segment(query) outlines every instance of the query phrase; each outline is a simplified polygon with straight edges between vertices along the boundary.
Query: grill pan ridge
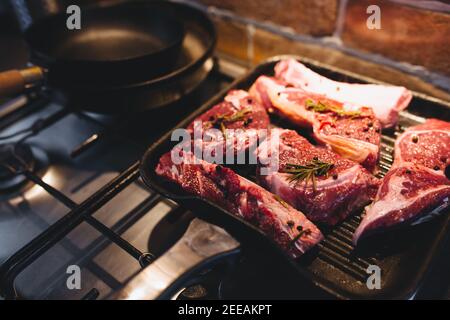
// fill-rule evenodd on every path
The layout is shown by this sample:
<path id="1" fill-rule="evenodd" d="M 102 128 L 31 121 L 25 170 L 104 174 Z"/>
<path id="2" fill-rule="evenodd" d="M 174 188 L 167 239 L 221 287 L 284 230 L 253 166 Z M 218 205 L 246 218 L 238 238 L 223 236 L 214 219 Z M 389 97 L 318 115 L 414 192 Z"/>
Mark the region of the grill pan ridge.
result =
<path id="1" fill-rule="evenodd" d="M 300 279 L 310 282 L 338 298 L 351 299 L 408 299 L 414 296 L 432 266 L 433 260 L 440 252 L 447 235 L 450 222 L 449 209 L 431 221 L 417 226 L 392 230 L 363 242 L 355 249 L 352 243 L 352 236 L 361 219 L 362 211 L 354 214 L 333 228 L 319 226 L 326 238 L 311 252 L 295 261 L 289 258 L 269 239 L 259 230 L 242 219 L 206 200 L 188 194 L 179 188 L 157 176 L 154 170 L 161 155 L 170 150 L 177 142 L 172 142 L 170 138 L 173 129 L 184 128 L 199 115 L 221 101 L 228 91 L 234 89 L 248 89 L 259 75 L 273 75 L 273 68 L 278 61 L 288 57 L 293 57 L 320 74 L 336 81 L 380 84 L 381 82 L 308 59 L 290 55 L 273 57 L 257 66 L 242 78 L 235 81 L 164 135 L 147 150 L 141 162 L 141 176 L 148 186 L 165 196 L 187 207 L 203 219 L 222 226 L 246 246 L 256 247 L 266 251 L 269 247 L 277 258 L 285 259 Z M 406 128 L 425 121 L 428 117 L 435 117 L 450 122 L 450 103 L 413 91 L 413 98 L 406 112 L 401 112 L 397 128 L 383 131 L 377 176 L 381 178 L 386 174 L 393 162 L 393 148 L 396 137 Z M 367 269 L 371 264 L 381 268 L 381 289 L 368 289 L 366 282 L 370 274 Z M 288 123 L 276 118 L 271 120 L 279 127 L 289 127 Z M 238 173 L 254 181 L 253 173 L 248 169 Z"/>

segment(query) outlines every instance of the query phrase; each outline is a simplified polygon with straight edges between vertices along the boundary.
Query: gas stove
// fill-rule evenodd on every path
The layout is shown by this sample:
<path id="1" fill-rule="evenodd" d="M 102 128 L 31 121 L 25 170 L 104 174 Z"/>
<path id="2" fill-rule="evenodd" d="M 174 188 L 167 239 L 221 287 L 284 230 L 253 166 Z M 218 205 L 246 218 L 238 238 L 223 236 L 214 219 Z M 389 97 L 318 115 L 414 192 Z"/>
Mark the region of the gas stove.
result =
<path id="1" fill-rule="evenodd" d="M 44 299 L 79 299 L 85 297 L 103 298 L 119 288 L 175 241 L 190 217 L 188 212 L 174 203 L 152 192 L 139 179 L 138 162 L 147 146 L 181 119 L 229 83 L 233 77 L 220 71 L 217 65 L 213 72 L 196 91 L 166 111 L 127 117 L 102 116 L 72 111 L 48 97 L 45 93 L 23 100 L 29 102 L 19 110 L 23 114 L 2 131 L 0 145 L 0 158 L 2 165 L 0 172 L 0 244 L 1 292 L 6 298 Z M 82 275 L 81 290 L 71 290 L 67 288 L 68 266 L 79 266 Z M 207 294 L 206 289 L 201 288 L 202 296 Z M 185 296 L 195 295 L 191 289 Z"/>

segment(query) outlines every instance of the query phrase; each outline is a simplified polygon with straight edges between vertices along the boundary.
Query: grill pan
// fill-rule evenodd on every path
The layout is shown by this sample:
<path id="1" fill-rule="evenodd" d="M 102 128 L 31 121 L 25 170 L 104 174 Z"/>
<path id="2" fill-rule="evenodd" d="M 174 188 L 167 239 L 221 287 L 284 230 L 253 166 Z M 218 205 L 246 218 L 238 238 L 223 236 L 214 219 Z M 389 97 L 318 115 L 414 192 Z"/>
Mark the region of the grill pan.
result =
<path id="1" fill-rule="evenodd" d="M 444 243 L 450 223 L 450 217 L 448 209 L 439 216 L 432 220 L 413 227 L 400 228 L 370 238 L 354 248 L 351 241 L 353 233 L 361 220 L 362 210 L 351 216 L 336 226 L 321 229 L 325 236 L 324 240 L 313 250 L 295 261 L 289 258 L 277 247 L 273 241 L 264 236 L 262 232 L 242 219 L 204 199 L 189 194 L 173 184 L 165 181 L 155 174 L 154 170 L 162 154 L 168 151 L 177 143 L 170 140 L 171 130 L 149 148 L 142 159 L 141 174 L 144 181 L 148 186 L 165 196 L 193 210 L 196 215 L 207 221 L 221 226 L 240 241 L 243 247 L 251 247 L 253 251 L 269 252 L 286 261 L 298 276 L 325 290 L 338 298 L 351 299 L 409 299 L 413 297 L 422 283 Z M 400 114 L 398 126 L 394 129 L 383 131 L 378 177 L 383 177 L 392 164 L 394 141 L 404 128 L 418 124 L 431 117 L 435 117 L 450 122 L 450 104 L 445 102 L 413 91 L 413 98 L 407 111 Z M 276 56 L 259 65 L 242 78 L 236 81 L 193 113 L 174 128 L 184 128 L 199 115 L 220 102 L 230 89 L 248 89 L 259 75 L 273 75 L 274 66 L 282 59 L 293 56 Z M 382 83 L 372 79 L 313 61 L 294 56 L 308 67 L 322 75 L 337 81 L 364 83 Z M 366 269 L 371 265 L 377 265 L 381 270 L 381 289 L 368 289 L 366 282 L 370 275 Z M 254 168 L 244 166 L 236 172 L 254 181 Z M 272 122 L 281 127 L 291 127 L 288 123 L 273 116 Z"/>

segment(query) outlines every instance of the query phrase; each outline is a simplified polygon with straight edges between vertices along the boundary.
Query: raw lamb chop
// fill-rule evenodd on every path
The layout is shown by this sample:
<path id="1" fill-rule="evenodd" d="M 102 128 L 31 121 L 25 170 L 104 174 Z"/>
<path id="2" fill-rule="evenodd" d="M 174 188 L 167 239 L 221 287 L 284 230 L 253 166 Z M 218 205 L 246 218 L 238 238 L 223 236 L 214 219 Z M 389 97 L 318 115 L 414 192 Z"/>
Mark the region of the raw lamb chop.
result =
<path id="1" fill-rule="evenodd" d="M 170 152 L 162 156 L 156 170 L 157 174 L 181 186 L 185 191 L 209 200 L 258 227 L 269 237 L 273 239 L 277 244 L 291 256 L 295 258 L 301 255 L 321 241 L 323 237 L 319 229 L 302 214 L 274 195 L 250 181 L 240 176 L 230 169 L 194 158 L 194 154 L 180 151 L 184 161 L 177 165 L 173 163 Z"/>
<path id="2" fill-rule="evenodd" d="M 378 180 L 359 164 L 341 157 L 333 152 L 322 147 L 314 146 L 293 130 L 277 129 L 272 129 L 269 136 L 257 149 L 259 162 L 263 164 L 258 169 L 258 179 L 262 185 L 296 208 L 305 213 L 311 221 L 333 225 L 344 219 L 351 213 L 363 207 L 371 201 L 375 195 L 379 184 Z M 274 159 L 278 161 L 278 170 L 267 171 L 263 174 L 261 169 L 266 168 L 273 164 Z M 315 175 L 305 176 L 310 170 L 304 168 L 308 166 L 316 167 Z M 302 175 L 296 177 L 295 173 Z"/>
<path id="3" fill-rule="evenodd" d="M 330 147 L 341 156 L 360 163 L 370 171 L 374 170 L 378 159 L 381 130 L 380 122 L 375 117 L 371 108 L 346 105 L 345 107 L 340 103 L 319 95 L 315 95 L 298 88 L 286 87 L 281 81 L 265 76 L 260 76 L 249 91 L 252 95 L 271 112 L 275 112 L 302 127 L 312 128 L 314 136 L 317 141 Z"/>
<path id="4" fill-rule="evenodd" d="M 228 93 L 223 102 L 218 104 L 196 118 L 187 128 L 194 138 L 194 144 L 197 148 L 201 147 L 208 154 L 213 153 L 217 150 L 222 150 L 224 154 L 227 148 L 233 151 L 234 155 L 245 152 L 250 148 L 255 147 L 258 139 L 263 140 L 270 124 L 269 117 L 264 107 L 257 102 L 256 100 L 249 96 L 248 92 L 241 90 L 233 90 Z M 194 130 L 198 131 L 196 136 Z"/>
<path id="5" fill-rule="evenodd" d="M 412 96 L 411 92 L 404 87 L 370 84 L 353 84 L 334 81 L 316 73 L 301 63 L 294 59 L 288 59 L 279 62 L 275 68 L 275 76 L 290 85 L 303 89 L 309 93 L 323 95 L 328 98 L 346 104 L 350 104 L 371 107 L 384 128 L 392 127 L 397 123 L 399 112 L 405 109 L 411 100 Z"/>
<path id="6" fill-rule="evenodd" d="M 414 224 L 430 219 L 433 215 L 441 212 L 444 208 L 449 206 L 450 188 L 450 181 L 445 174 L 445 170 L 450 164 L 450 123 L 434 119 L 429 119 L 423 124 L 409 128 L 398 138 L 395 144 L 395 160 L 393 166 L 384 178 L 375 199 L 374 203 L 366 208 L 366 213 L 360 225 L 355 232 L 353 240 L 355 245 L 360 238 L 374 232 L 406 222 L 410 222 Z"/>

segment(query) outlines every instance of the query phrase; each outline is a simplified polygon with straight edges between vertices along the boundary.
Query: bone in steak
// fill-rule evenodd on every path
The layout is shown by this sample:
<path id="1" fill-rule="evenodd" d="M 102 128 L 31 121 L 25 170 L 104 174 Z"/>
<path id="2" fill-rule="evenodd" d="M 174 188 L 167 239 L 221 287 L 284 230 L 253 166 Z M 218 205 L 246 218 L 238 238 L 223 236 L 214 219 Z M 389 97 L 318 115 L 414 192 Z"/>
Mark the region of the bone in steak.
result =
<path id="1" fill-rule="evenodd" d="M 360 163 L 370 171 L 374 170 L 378 159 L 381 130 L 380 122 L 375 117 L 371 108 L 346 105 L 345 109 L 343 104 L 320 95 L 315 95 L 298 88 L 287 87 L 279 80 L 265 76 L 260 76 L 249 91 L 252 95 L 271 112 L 275 112 L 300 126 L 311 128 L 317 141 L 330 147 L 337 153 L 346 158 Z"/>
<path id="2" fill-rule="evenodd" d="M 301 63 L 294 59 L 288 59 L 279 62 L 275 68 L 275 76 L 288 84 L 302 89 L 310 93 L 322 95 L 330 99 L 346 104 L 346 103 L 363 106 L 367 106 L 372 108 L 376 116 L 380 121 L 383 127 L 387 128 L 395 125 L 398 119 L 398 114 L 407 107 L 412 98 L 411 92 L 404 87 L 370 84 L 353 84 L 334 81 L 318 74 Z"/>
<path id="3" fill-rule="evenodd" d="M 216 105 L 195 119 L 187 128 L 190 133 L 194 136 L 194 129 L 200 133 L 200 137 L 196 139 L 194 145 L 197 147 L 201 147 L 209 153 L 213 153 L 220 148 L 225 152 L 226 148 L 232 149 L 235 154 L 247 151 L 249 148 L 256 147 L 257 139 L 264 139 L 265 135 L 265 131 L 260 131 L 257 129 L 268 129 L 270 122 L 269 117 L 264 107 L 253 98 L 245 90 L 233 90 L 228 93 L 223 102 Z M 201 124 L 201 126 L 195 127 L 196 123 Z"/>
<path id="4" fill-rule="evenodd" d="M 301 255 L 321 241 L 323 237 L 319 229 L 301 213 L 266 190 L 246 179 L 240 176 L 230 169 L 194 158 L 193 154 L 180 151 L 183 162 L 176 166 L 172 160 L 170 152 L 162 156 L 156 169 L 157 174 L 177 184 L 189 193 L 199 196 L 212 202 L 240 217 L 261 229 L 267 236 L 271 238 L 284 250 L 291 256 L 295 258 Z"/>
<path id="5" fill-rule="evenodd" d="M 262 185 L 296 208 L 305 213 L 311 221 L 333 225 L 342 220 L 355 210 L 360 209 L 372 200 L 380 182 L 368 172 L 365 168 L 354 162 L 344 158 L 325 148 L 312 145 L 295 131 L 275 128 L 271 130 L 270 134 L 264 142 L 257 149 L 259 162 L 265 164 L 258 167 L 258 179 Z M 284 171 L 290 165 L 306 165 L 314 161 L 319 161 L 333 165 L 331 169 L 324 175 L 312 177 L 308 180 L 292 181 L 292 174 Z M 278 159 L 278 170 L 261 175 L 261 169 L 268 166 L 269 162 L 266 158 Z M 274 148 L 277 144 L 272 141 L 274 138 L 278 143 L 280 149 Z"/>
<path id="6" fill-rule="evenodd" d="M 353 240 L 355 245 L 361 237 L 406 222 L 414 224 L 430 219 L 449 205 L 450 189 L 450 181 L 445 174 L 446 167 L 450 165 L 450 123 L 434 119 L 429 119 L 423 124 L 409 128 L 398 138 L 395 144 L 395 160 L 391 169 L 384 178 L 376 196 L 374 203 L 366 208 L 366 213 L 360 225 L 355 232 Z"/>

